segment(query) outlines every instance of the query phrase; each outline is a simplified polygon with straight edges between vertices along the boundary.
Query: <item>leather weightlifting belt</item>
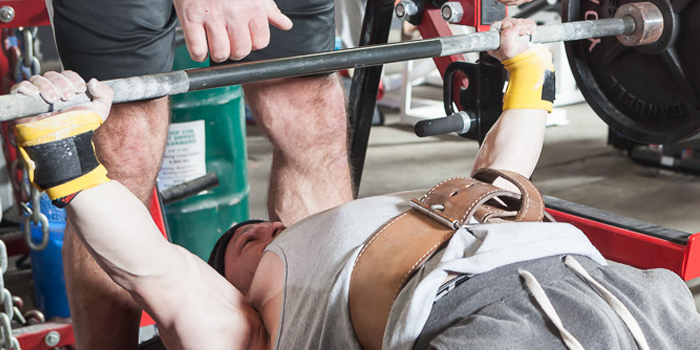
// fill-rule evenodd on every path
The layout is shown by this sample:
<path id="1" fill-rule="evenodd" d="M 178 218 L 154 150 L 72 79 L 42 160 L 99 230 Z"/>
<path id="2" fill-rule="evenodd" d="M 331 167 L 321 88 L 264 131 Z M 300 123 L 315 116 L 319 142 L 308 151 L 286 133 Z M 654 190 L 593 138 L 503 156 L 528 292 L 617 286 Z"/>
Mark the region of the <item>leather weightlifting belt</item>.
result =
<path id="1" fill-rule="evenodd" d="M 444 246 L 458 229 L 473 217 L 481 223 L 524 221 L 542 221 L 545 216 L 543 199 L 539 192 L 529 180 L 514 172 L 482 168 L 471 177 L 456 177 L 445 180 L 428 191 L 420 200 L 412 198 L 410 210 L 394 218 L 374 233 L 357 256 L 351 277 L 349 293 L 349 306 L 352 323 L 359 341 L 365 350 L 381 349 L 383 337 L 393 303 L 408 280 L 437 250 Z M 493 181 L 500 177 L 506 179 L 517 187 L 521 195 L 492 185 Z"/>

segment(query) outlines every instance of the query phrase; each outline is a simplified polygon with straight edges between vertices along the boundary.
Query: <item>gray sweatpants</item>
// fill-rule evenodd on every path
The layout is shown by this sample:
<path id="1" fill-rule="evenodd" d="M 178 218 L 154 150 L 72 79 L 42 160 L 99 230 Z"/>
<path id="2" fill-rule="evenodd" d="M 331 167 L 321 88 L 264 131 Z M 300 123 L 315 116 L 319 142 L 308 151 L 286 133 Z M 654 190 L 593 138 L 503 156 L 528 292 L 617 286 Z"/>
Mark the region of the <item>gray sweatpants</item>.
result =
<path id="1" fill-rule="evenodd" d="M 601 295 L 563 264 L 562 257 L 553 257 L 501 267 L 488 273 L 475 276 L 458 286 L 436 302 L 421 335 L 413 349 L 566 349 L 558 331 L 533 298 L 519 274 L 519 270 L 529 271 L 538 280 L 562 321 L 564 327 L 587 349 L 623 350 L 638 349 L 637 345 L 626 326 Z M 691 293 L 681 279 L 668 270 L 658 269 L 645 271 L 622 265 L 601 266 L 587 258 L 576 256 L 576 260 L 580 262 L 590 275 L 616 296 L 630 311 L 640 326 L 651 349 L 700 349 L 700 315 L 696 310 Z"/>

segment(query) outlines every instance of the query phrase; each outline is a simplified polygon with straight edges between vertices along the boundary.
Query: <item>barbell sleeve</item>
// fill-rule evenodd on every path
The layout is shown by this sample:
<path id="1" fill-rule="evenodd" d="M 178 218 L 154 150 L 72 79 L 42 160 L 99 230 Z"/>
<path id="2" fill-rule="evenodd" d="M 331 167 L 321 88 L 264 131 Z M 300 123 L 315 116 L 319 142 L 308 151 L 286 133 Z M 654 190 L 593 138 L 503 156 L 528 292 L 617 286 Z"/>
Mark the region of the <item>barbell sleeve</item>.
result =
<path id="1" fill-rule="evenodd" d="M 500 45 L 500 34 L 495 31 L 478 33 L 355 48 L 260 61 L 186 70 L 103 81 L 114 90 L 114 103 L 120 103 L 151 99 L 193 91 L 281 78 L 294 77 L 332 72 L 340 69 L 357 68 L 417 59 L 428 58 L 497 49 Z M 529 39 L 534 43 L 544 43 L 592 38 L 606 36 L 630 34 L 635 31 L 635 21 L 629 17 L 538 26 Z M 89 102 L 89 97 L 85 94 L 74 97 L 70 101 L 53 104 L 48 104 L 39 96 L 31 97 L 19 94 L 0 95 L 0 121 L 5 121 L 62 110 Z"/>
<path id="2" fill-rule="evenodd" d="M 634 19 L 630 17 L 625 17 L 621 18 L 613 18 L 590 21 L 585 21 L 571 22 L 553 25 L 546 25 L 538 26 L 531 36 L 531 42 L 536 43 L 550 43 L 564 41 L 570 41 L 608 36 L 630 34 L 634 32 L 636 27 Z"/>

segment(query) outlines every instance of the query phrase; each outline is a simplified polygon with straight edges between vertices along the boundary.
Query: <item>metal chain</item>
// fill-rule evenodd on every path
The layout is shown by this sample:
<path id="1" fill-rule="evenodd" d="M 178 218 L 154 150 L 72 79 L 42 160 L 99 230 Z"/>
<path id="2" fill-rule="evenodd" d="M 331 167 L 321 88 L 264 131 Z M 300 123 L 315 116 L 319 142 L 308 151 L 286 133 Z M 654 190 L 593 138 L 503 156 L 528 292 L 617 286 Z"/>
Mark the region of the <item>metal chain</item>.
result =
<path id="1" fill-rule="evenodd" d="M 0 305 L 4 306 L 0 314 L 0 350 L 22 350 L 19 342 L 12 332 L 12 320 L 16 317 L 20 323 L 25 324 L 26 320 L 13 303 L 13 297 L 9 290 L 5 288 L 4 274 L 7 270 L 8 264 L 7 250 L 4 242 L 0 241 Z M 46 247 L 48 243 L 49 225 L 47 217 L 40 211 L 39 194 L 36 189 L 32 187 L 31 199 L 33 211 L 24 203 L 20 203 L 27 214 L 25 222 L 25 239 L 29 248 L 35 250 L 40 250 Z M 40 73 L 40 63 L 34 52 L 34 38 L 37 33 L 37 28 L 19 28 L 23 41 L 21 58 L 16 61 L 14 69 L 14 77 L 17 81 L 26 80 L 29 76 Z M 42 230 L 42 239 L 40 245 L 35 245 L 31 239 L 31 223 L 39 225 Z M 22 187 L 15 186 L 16 190 Z"/>
<path id="2" fill-rule="evenodd" d="M 37 224 L 39 221 L 41 216 L 40 197 L 41 194 L 39 192 L 36 188 L 32 187 L 30 191 L 30 200 L 32 211 L 33 212 L 27 213 L 31 215 L 31 219 L 32 223 Z"/>
<path id="3" fill-rule="evenodd" d="M 49 226 L 48 219 L 41 211 L 39 199 L 39 192 L 32 186 L 30 196 L 31 208 L 24 203 L 20 203 L 26 215 L 24 222 L 24 226 L 25 242 L 29 248 L 36 251 L 44 249 L 47 246 L 49 237 Z M 21 58 L 16 62 L 15 71 L 18 81 L 25 80 L 32 75 L 40 73 L 40 63 L 34 52 L 35 41 L 35 37 L 38 31 L 37 27 L 27 28 L 21 28 L 18 30 L 21 34 L 22 43 L 21 48 Z M 31 224 L 37 225 L 41 228 L 42 235 L 41 242 L 37 245 L 32 241 L 31 232 Z M 24 73 L 29 69 L 28 76 Z"/>
<path id="4" fill-rule="evenodd" d="M 21 46 L 22 52 L 21 58 L 18 60 L 14 71 L 17 82 L 28 79 L 32 75 L 40 74 L 41 70 L 40 62 L 34 51 L 34 47 L 35 43 L 34 39 L 37 33 L 38 27 L 28 28 L 21 28 L 19 30 L 23 41 Z"/>
<path id="5" fill-rule="evenodd" d="M 11 320 L 9 316 L 4 312 L 0 312 L 0 334 L 3 336 L 0 339 L 0 349 L 5 350 L 13 349 L 14 350 L 21 350 L 21 348 L 18 340 L 12 333 Z"/>
<path id="6" fill-rule="evenodd" d="M 12 296 L 8 289 L 4 288 L 0 291 L 0 295 L 1 303 L 3 306 L 3 313 L 7 314 L 11 321 L 14 317 L 14 307 L 12 299 Z"/>
<path id="7" fill-rule="evenodd" d="M 16 158 L 10 163 L 9 168 L 9 173 L 12 174 L 10 180 L 13 190 L 17 196 L 17 201 L 22 202 L 29 201 L 30 191 L 31 185 L 27 182 L 18 180 L 17 173 L 23 174 L 24 166 L 21 158 Z M 11 142 L 14 140 L 14 133 L 10 133 Z M 16 147 L 16 146 L 13 142 L 13 146 Z"/>
<path id="8" fill-rule="evenodd" d="M 30 68 L 30 62 L 35 58 L 34 51 L 34 38 L 38 30 L 35 26 L 34 28 L 19 28 L 22 35 L 23 41 L 23 45 L 22 49 L 23 49 L 22 55 L 24 62 L 25 67 Z"/>
<path id="9" fill-rule="evenodd" d="M 24 221 L 24 231 L 25 241 L 27 245 L 31 250 L 38 251 L 45 249 L 48 244 L 49 236 L 49 224 L 48 219 L 45 214 L 41 213 L 39 199 L 40 193 L 36 188 L 32 187 L 31 190 L 31 208 L 25 203 L 21 203 L 22 208 L 26 214 Z M 31 228 L 32 224 L 39 226 L 41 230 L 42 234 L 40 243 L 38 245 L 34 243 L 32 239 Z"/>
<path id="10" fill-rule="evenodd" d="M 0 314 L 0 350 L 22 350 L 19 342 L 12 332 L 12 320 L 16 317 L 20 323 L 25 324 L 26 320 L 13 303 L 13 296 L 5 286 L 3 274 L 7 271 L 8 263 L 7 251 L 4 242 L 0 241 L 0 305 L 4 306 Z M 42 250 L 48 245 L 49 231 L 48 218 L 41 212 L 39 200 L 39 192 L 32 187 L 30 198 L 33 210 L 25 203 L 20 203 L 27 215 L 24 224 L 25 239 L 28 247 L 33 250 Z M 19 28 L 23 41 L 21 58 L 16 62 L 14 69 L 14 76 L 17 81 L 26 80 L 32 75 L 40 73 L 40 63 L 34 52 L 35 38 L 38 28 Z M 40 245 L 35 245 L 31 239 L 31 223 L 39 225 L 42 231 L 42 239 Z M 21 184 L 14 189 L 21 188 Z"/>
<path id="11" fill-rule="evenodd" d="M 4 288 L 4 283 L 2 278 L 1 278 L 7 270 L 8 268 L 8 257 L 5 243 L 1 240 L 0 241 L 0 288 Z"/>
<path id="12" fill-rule="evenodd" d="M 12 296 L 8 289 L 4 289 L 4 278 L 3 276 L 8 264 L 6 247 L 4 242 L 0 241 L 0 266 L 2 269 L 2 274 L 0 274 L 0 283 L 3 287 L 0 291 L 0 304 L 2 304 L 4 308 L 0 313 L 0 335 L 2 336 L 0 339 L 0 349 L 5 350 L 11 349 L 16 350 L 21 350 L 20 344 L 16 337 L 12 333 L 12 328 L 11 321 L 16 315 L 16 311 L 18 311 L 14 305 Z"/>

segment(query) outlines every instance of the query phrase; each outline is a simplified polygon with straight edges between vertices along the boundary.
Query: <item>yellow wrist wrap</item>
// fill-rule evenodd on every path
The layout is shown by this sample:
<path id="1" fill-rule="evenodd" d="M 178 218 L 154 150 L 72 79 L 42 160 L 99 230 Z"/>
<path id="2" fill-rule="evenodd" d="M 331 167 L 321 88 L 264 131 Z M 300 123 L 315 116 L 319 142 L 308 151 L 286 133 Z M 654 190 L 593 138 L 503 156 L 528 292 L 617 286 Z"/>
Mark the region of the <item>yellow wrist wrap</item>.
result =
<path id="1" fill-rule="evenodd" d="M 15 129 L 19 149 L 26 166 L 30 182 L 38 189 L 46 192 L 53 201 L 70 196 L 82 190 L 110 181 L 107 176 L 107 171 L 99 162 L 95 154 L 92 139 L 93 132 L 103 123 L 101 117 L 92 111 L 80 110 L 75 110 L 30 123 L 16 125 Z"/>
<path id="2" fill-rule="evenodd" d="M 543 109 L 551 113 L 555 94 L 555 86 L 554 69 L 552 61 L 552 53 L 544 46 L 538 45 L 530 48 L 524 52 L 511 59 L 503 61 L 505 69 L 509 72 L 510 76 L 508 87 L 504 97 L 503 110 L 512 109 Z"/>

